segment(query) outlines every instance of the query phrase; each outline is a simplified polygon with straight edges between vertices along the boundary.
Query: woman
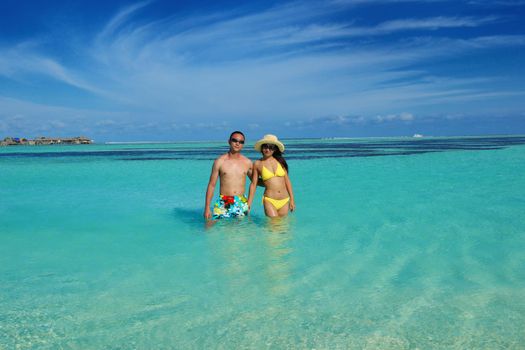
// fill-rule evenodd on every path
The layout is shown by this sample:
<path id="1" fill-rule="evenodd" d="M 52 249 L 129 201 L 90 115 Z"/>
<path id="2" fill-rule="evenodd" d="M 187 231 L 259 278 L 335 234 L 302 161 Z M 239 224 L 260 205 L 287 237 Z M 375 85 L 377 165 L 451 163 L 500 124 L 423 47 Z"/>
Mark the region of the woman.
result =
<path id="1" fill-rule="evenodd" d="M 263 203 L 266 216 L 272 217 L 285 216 L 291 211 L 295 211 L 295 205 L 292 187 L 288 174 L 288 166 L 282 155 L 285 148 L 283 144 L 273 135 L 265 135 L 264 138 L 255 143 L 255 150 L 262 152 L 262 158 L 254 162 L 252 173 L 252 182 L 250 186 L 250 195 L 248 200 L 248 204 L 250 208 L 253 200 L 259 176 L 260 176 L 263 182 L 265 189 L 263 197 Z"/>

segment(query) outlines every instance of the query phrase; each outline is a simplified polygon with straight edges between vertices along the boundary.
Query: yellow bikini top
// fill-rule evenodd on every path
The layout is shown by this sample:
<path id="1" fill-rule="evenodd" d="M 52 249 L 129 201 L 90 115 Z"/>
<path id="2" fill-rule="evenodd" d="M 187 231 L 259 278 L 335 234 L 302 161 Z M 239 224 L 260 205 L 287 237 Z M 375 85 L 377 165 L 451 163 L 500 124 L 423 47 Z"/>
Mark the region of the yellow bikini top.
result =
<path id="1" fill-rule="evenodd" d="M 262 167 L 261 176 L 262 180 L 265 181 L 271 178 L 276 177 L 284 177 L 286 174 L 285 170 L 284 170 L 279 162 L 278 163 L 275 173 L 273 173 L 269 170 L 263 165 Z"/>

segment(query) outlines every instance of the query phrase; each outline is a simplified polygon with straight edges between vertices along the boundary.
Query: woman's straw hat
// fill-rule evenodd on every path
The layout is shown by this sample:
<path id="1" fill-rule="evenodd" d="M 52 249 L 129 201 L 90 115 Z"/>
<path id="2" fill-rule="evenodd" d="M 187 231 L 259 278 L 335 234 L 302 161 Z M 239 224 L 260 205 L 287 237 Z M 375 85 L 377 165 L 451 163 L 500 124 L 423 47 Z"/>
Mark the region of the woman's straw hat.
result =
<path id="1" fill-rule="evenodd" d="M 261 146 L 264 144 L 272 144 L 277 146 L 281 152 L 284 152 L 285 148 L 284 144 L 280 142 L 276 136 L 275 135 L 267 134 L 260 140 L 255 143 L 254 147 L 257 151 L 261 151 Z"/>

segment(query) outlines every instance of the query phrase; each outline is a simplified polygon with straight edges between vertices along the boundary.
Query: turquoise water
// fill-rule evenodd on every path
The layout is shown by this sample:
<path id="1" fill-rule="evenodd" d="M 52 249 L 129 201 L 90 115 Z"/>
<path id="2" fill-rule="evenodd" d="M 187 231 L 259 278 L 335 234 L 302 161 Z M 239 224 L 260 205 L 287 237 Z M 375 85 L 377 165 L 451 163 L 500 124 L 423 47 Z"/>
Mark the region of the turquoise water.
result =
<path id="1" fill-rule="evenodd" d="M 481 138 L 405 139 L 287 140 L 290 172 L 296 195 L 297 211 L 285 220 L 272 221 L 263 217 L 260 188 L 251 217 L 220 222 L 208 229 L 202 221 L 202 207 L 212 159 L 227 149 L 223 143 L 9 147 L 0 148 L 0 349 L 98 349 L 201 348 L 432 349 L 520 349 L 525 343 L 525 161 L 525 137 L 487 137 Z M 258 155 L 250 151 L 244 153 L 254 160 Z"/>

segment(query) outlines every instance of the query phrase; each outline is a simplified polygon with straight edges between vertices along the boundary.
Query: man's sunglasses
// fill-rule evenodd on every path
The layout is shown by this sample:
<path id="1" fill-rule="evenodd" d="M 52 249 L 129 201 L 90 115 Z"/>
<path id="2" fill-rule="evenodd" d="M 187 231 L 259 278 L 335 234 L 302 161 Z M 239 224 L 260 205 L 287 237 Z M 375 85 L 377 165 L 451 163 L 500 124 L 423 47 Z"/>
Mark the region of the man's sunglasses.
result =
<path id="1" fill-rule="evenodd" d="M 239 140 L 235 138 L 231 138 L 230 141 L 236 143 L 243 144 L 246 142 L 243 140 Z"/>
<path id="2" fill-rule="evenodd" d="M 271 144 L 264 144 L 260 147 L 265 148 L 271 150 L 275 150 L 278 148 L 275 145 Z"/>

